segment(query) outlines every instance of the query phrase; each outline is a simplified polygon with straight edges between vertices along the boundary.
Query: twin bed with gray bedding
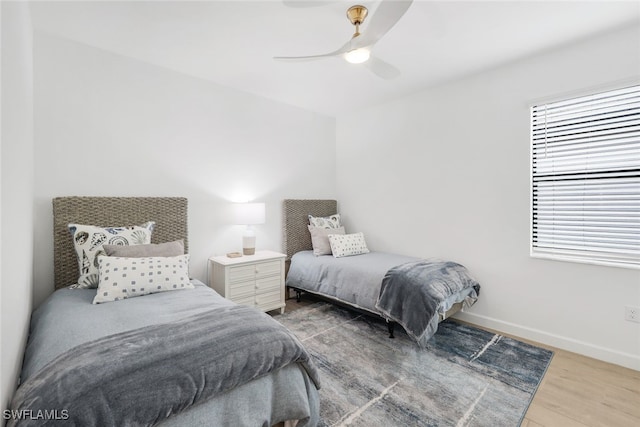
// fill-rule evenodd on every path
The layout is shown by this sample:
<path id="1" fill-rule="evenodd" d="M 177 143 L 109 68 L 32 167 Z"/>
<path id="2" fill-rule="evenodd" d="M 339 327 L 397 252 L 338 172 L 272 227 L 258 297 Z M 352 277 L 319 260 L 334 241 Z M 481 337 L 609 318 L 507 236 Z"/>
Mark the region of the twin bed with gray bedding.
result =
<path id="1" fill-rule="evenodd" d="M 284 200 L 284 238 L 285 252 L 291 260 L 285 285 L 289 288 L 315 294 L 381 317 L 390 322 L 390 332 L 393 337 L 393 322 L 399 323 L 420 346 L 424 346 L 437 329 L 437 323 L 461 309 L 469 307 L 475 303 L 479 294 L 480 286 L 471 276 L 465 267 L 454 262 L 431 259 L 427 260 L 389 253 L 373 252 L 337 258 L 330 255 L 314 256 L 308 228 L 308 216 L 326 217 L 337 213 L 337 202 L 333 200 Z"/>
<path id="2" fill-rule="evenodd" d="M 268 315 L 230 302 L 196 280 L 192 280 L 193 288 L 157 293 L 100 304 L 92 304 L 96 289 L 67 289 L 69 277 L 77 277 L 77 263 L 73 260 L 71 267 L 60 265 L 60 260 L 73 258 L 59 254 L 73 246 L 65 224 L 90 223 L 98 225 L 136 224 L 155 219 L 154 243 L 184 239 L 186 247 L 186 198 L 60 198 L 54 200 L 54 245 L 56 249 L 56 291 L 33 314 L 20 383 L 10 409 L 29 416 L 9 421 L 9 425 L 48 425 L 44 419 L 54 417 L 51 423 L 88 426 L 156 425 L 170 426 L 201 425 L 232 426 L 268 426 L 297 419 L 297 426 L 315 426 L 319 419 L 318 378 L 312 359 L 294 335 Z"/>

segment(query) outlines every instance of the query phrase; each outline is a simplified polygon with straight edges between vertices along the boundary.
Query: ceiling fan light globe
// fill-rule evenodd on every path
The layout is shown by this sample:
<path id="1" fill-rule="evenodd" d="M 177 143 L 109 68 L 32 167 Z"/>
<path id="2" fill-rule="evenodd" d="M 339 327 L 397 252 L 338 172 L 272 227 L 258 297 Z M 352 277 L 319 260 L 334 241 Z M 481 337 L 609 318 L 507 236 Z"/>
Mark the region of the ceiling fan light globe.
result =
<path id="1" fill-rule="evenodd" d="M 347 62 L 354 64 L 358 64 L 366 62 L 370 57 L 370 50 L 363 48 L 355 49 L 348 52 L 344 54 L 344 57 Z"/>

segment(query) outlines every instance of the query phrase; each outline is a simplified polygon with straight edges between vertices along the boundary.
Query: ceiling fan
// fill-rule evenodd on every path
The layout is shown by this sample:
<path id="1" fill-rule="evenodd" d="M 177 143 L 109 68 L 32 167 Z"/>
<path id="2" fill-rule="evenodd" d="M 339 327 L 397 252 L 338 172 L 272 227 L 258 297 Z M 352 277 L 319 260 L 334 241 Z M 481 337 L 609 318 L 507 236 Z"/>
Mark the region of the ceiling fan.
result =
<path id="1" fill-rule="evenodd" d="M 338 49 L 329 53 L 314 55 L 290 57 L 273 57 L 277 60 L 292 61 L 314 60 L 329 57 L 343 56 L 346 61 L 356 64 L 362 64 L 378 76 L 385 79 L 391 79 L 396 77 L 401 73 L 396 67 L 372 55 L 371 51 L 376 43 L 398 22 L 412 4 L 412 0 L 408 1 L 382 0 L 375 14 L 371 17 L 366 29 L 360 34 L 360 28 L 368 14 L 367 8 L 361 5 L 351 6 L 347 11 L 347 16 L 351 24 L 355 26 L 355 31 L 351 39 Z"/>

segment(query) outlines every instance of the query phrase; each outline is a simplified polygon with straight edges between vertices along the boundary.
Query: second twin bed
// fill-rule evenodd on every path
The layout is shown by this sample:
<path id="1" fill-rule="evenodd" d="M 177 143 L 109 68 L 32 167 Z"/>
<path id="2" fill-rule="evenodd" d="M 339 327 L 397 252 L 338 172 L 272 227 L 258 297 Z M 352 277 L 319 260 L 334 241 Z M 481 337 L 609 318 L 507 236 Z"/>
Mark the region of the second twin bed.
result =
<path id="1" fill-rule="evenodd" d="M 291 262 L 286 281 L 286 286 L 296 291 L 299 297 L 301 292 L 307 292 L 324 297 L 383 318 L 389 323 L 391 336 L 393 336 L 393 324 L 397 322 L 420 346 L 424 346 L 437 329 L 438 322 L 460 310 L 472 306 L 478 298 L 480 287 L 464 266 L 454 262 L 434 259 L 424 259 L 395 254 L 369 251 L 361 233 L 346 234 L 340 221 L 336 200 L 284 200 L 284 247 Z"/>

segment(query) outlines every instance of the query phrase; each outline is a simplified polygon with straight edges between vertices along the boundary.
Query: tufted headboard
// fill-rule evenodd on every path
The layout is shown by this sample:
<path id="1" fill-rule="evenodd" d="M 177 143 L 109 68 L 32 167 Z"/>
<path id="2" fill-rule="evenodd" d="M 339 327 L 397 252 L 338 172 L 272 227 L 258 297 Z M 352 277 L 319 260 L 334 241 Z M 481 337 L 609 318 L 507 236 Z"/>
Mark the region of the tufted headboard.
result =
<path id="1" fill-rule="evenodd" d="M 55 288 L 58 289 L 75 283 L 79 275 L 77 259 L 72 239 L 67 227 L 69 223 L 85 224 L 99 226 L 126 226 L 139 225 L 149 221 L 155 221 L 156 225 L 152 234 L 152 243 L 160 243 L 183 239 L 185 247 L 185 252 L 188 252 L 187 199 L 180 197 L 59 197 L 53 199 L 53 214 L 54 268 Z"/>
<path id="2" fill-rule="evenodd" d="M 285 199 L 283 205 L 283 248 L 288 260 L 297 252 L 305 250 L 312 250 L 311 237 L 307 227 L 309 223 L 308 219 L 308 215 L 316 216 L 320 217 L 329 216 L 337 213 L 337 200 L 297 199 Z"/>

